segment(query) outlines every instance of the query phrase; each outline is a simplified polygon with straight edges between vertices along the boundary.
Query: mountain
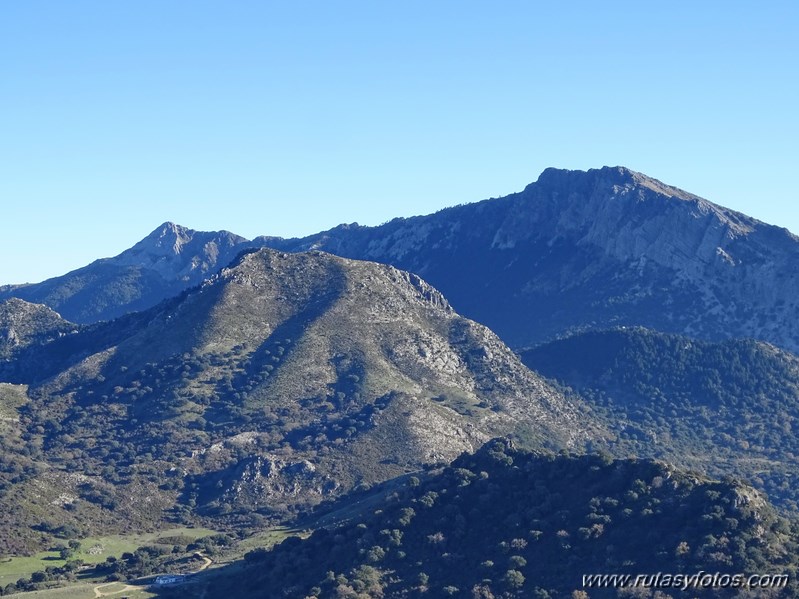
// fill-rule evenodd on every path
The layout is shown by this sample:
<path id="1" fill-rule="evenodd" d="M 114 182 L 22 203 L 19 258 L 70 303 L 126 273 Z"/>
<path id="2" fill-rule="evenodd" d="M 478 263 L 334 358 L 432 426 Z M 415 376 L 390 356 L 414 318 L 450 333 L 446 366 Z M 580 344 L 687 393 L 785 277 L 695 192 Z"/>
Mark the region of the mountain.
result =
<path id="1" fill-rule="evenodd" d="M 62 318 L 55 312 L 46 306 L 27 302 L 13 298 L 0 303 L 0 359 L 8 361 L 30 346 L 36 346 L 45 344 L 55 339 L 76 331 L 78 327 Z"/>
<path id="2" fill-rule="evenodd" d="M 242 250 L 250 246 L 246 239 L 228 232 L 199 232 L 166 222 L 134 246 L 115 257 L 101 259 L 67 274 L 36 284 L 0 286 L 0 299 L 15 297 L 35 303 L 45 304 L 74 323 L 89 323 L 116 318 L 128 312 L 146 309 L 197 284 L 230 262 Z"/>
<path id="3" fill-rule="evenodd" d="M 603 417 L 616 436 L 609 449 L 618 455 L 651 456 L 718 476 L 743 476 L 765 491 L 782 507 L 797 511 L 799 495 L 795 482 L 799 476 L 796 458 L 799 453 L 799 357 L 764 342 L 749 340 L 709 342 L 637 328 L 629 328 L 579 334 L 522 352 L 522 360 L 531 368 L 555 380 L 592 406 L 595 413 Z"/>
<path id="4" fill-rule="evenodd" d="M 739 597 L 798 596 L 794 579 L 787 588 L 756 589 L 710 588 L 713 580 L 732 581 L 734 577 L 794 573 L 796 568 L 797 526 L 778 515 L 758 492 L 735 481 L 717 482 L 656 462 L 529 454 L 495 440 L 473 455 L 462 455 L 448 467 L 407 481 L 405 486 L 343 526 L 319 528 L 308 539 L 290 538 L 270 551 L 258 550 L 247 553 L 244 565 L 237 563 L 207 578 L 209 582 L 163 592 L 160 596 L 328 598 L 333 597 L 509 597 Z M 593 575 L 617 575 L 627 588 L 603 588 L 582 578 Z M 692 587 L 686 577 L 699 577 L 709 572 L 705 586 Z M 642 576 L 642 588 L 632 588 L 637 574 Z"/>
<path id="5" fill-rule="evenodd" d="M 71 321 L 87 323 L 145 309 L 197 283 L 226 264 L 242 249 L 265 246 L 292 252 L 317 249 L 345 257 L 386 263 L 419 275 L 440 290 L 460 313 L 488 326 L 513 348 L 529 347 L 580 330 L 636 325 L 711 340 L 745 337 L 760 339 L 799 352 L 799 239 L 785 229 L 768 225 L 621 166 L 583 171 L 548 169 L 522 191 L 502 198 L 457 206 L 426 216 L 398 218 L 378 227 L 345 225 L 301 239 L 262 237 L 249 241 L 229 233 L 200 233 L 167 223 L 131 249 L 68 274 L 39 284 L 0 288 L 0 298 L 17 297 L 49 306 Z"/>
<path id="6" fill-rule="evenodd" d="M 549 169 L 523 191 L 509 196 L 445 209 L 433 215 L 394 220 L 379 227 L 342 226 L 304 239 L 260 241 L 287 251 L 316 248 L 344 256 L 387 263 L 419 274 L 444 293 L 459 312 L 490 327 L 512 347 L 532 346 L 574 331 L 624 325 L 635 325 L 712 340 L 747 337 L 765 340 L 793 351 L 799 350 L 799 239 L 785 229 L 768 225 L 626 168 L 606 167 L 585 172 Z"/>
<path id="7" fill-rule="evenodd" d="M 358 486 L 367 486 L 475 448 L 493 436 L 511 434 L 527 446 L 555 450 L 581 446 L 603 434 L 580 404 L 571 402 L 529 369 L 488 329 L 455 313 L 441 294 L 417 276 L 386 265 L 350 260 L 319 252 L 291 254 L 264 249 L 249 251 L 200 285 L 147 311 L 80 328 L 63 337 L 44 336 L 27 354 L 6 365 L 6 381 L 24 389 L 27 400 L 18 410 L 21 435 L 28 440 L 25 459 L 40 466 L 27 477 L 23 476 L 0 501 L 33 495 L 58 503 L 58 495 L 70 499 L 47 515 L 47 531 L 68 521 L 87 530 L 100 507 L 124 520 L 158 522 L 168 518 L 191 523 L 200 517 L 229 521 L 289 517 L 299 509 Z M 20 517 L 5 532 L 16 541 L 42 517 L 40 507 Z M 33 356 L 40 369 L 17 364 Z M 42 478 L 48 479 L 55 496 L 42 491 Z"/>

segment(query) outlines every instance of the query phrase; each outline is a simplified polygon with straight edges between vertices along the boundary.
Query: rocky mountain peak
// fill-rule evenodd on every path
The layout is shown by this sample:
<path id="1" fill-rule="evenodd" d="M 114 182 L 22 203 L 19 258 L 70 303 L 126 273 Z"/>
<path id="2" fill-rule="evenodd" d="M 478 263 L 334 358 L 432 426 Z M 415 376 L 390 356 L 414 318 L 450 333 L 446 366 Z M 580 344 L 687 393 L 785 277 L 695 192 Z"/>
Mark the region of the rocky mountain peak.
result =
<path id="1" fill-rule="evenodd" d="M 799 239 L 789 233 L 620 165 L 582 171 L 548 168 L 521 192 L 504 197 L 447 209 L 431 215 L 395 220 L 380 226 L 330 230 L 299 240 L 268 241 L 271 246 L 290 251 L 321 249 L 345 256 L 389 263 L 421 275 L 445 294 L 455 309 L 492 327 L 508 342 L 515 346 L 533 345 L 575 328 L 638 324 L 711 339 L 750 335 L 795 350 L 799 335 L 775 315 L 790 314 L 796 304 L 796 258 L 799 253 Z"/>
<path id="2" fill-rule="evenodd" d="M 670 268 L 698 270 L 718 261 L 721 266 L 734 263 L 727 250 L 733 239 L 746 236 L 762 223 L 660 181 L 624 167 L 617 166 L 583 171 L 546 169 L 538 180 L 517 196 L 495 236 L 495 245 L 502 248 L 511 247 L 530 238 L 569 238 L 579 245 L 590 245 L 613 257 L 623 260 L 648 259 Z"/>
<path id="3" fill-rule="evenodd" d="M 16 297 L 50 306 L 73 322 L 84 323 L 113 319 L 126 313 L 146 309 L 199 283 L 232 261 L 241 251 L 263 243 L 255 243 L 227 231 L 198 231 L 170 222 L 165 222 L 132 247 L 113 257 L 100 259 L 86 266 L 56 278 L 37 284 L 0 289 L 0 298 Z"/>
<path id="4" fill-rule="evenodd" d="M 363 297 L 401 297 L 414 304 L 425 304 L 447 312 L 453 311 L 448 301 L 439 291 L 415 274 L 400 270 L 390 265 L 350 260 L 319 250 L 288 254 L 265 247 L 242 252 L 237 259 L 216 276 L 210 278 L 207 284 L 211 286 L 220 282 L 226 285 L 232 282 L 245 284 L 261 291 L 273 288 L 278 281 L 283 286 L 278 293 L 295 296 L 294 288 L 310 286 L 315 289 L 318 282 L 313 278 L 324 277 L 328 279 L 325 287 L 321 287 L 314 292 L 330 291 L 337 287 L 341 293 L 345 289 L 354 290 Z M 372 305 L 373 311 L 379 306 Z"/>
<path id="5" fill-rule="evenodd" d="M 167 280 L 180 279 L 195 285 L 215 270 L 229 262 L 237 253 L 251 245 L 247 239 L 224 230 L 212 232 L 196 231 L 171 222 L 165 222 L 146 237 L 129 249 L 116 256 L 105 261 L 121 266 L 145 267 Z"/>
<path id="6" fill-rule="evenodd" d="M 163 255 L 173 254 L 178 255 L 184 251 L 184 247 L 188 246 L 194 241 L 207 243 L 211 241 L 217 243 L 221 241 L 235 245 L 247 242 L 247 239 L 224 230 L 216 232 L 199 232 L 172 222 L 167 221 L 158 227 L 127 251 L 134 250 Z"/>
<path id="7" fill-rule="evenodd" d="M 551 167 L 544 170 L 535 183 L 526 186 L 525 193 L 535 190 L 539 193 L 555 193 L 562 197 L 568 197 L 573 194 L 592 195 L 600 192 L 606 194 L 608 198 L 626 192 L 645 190 L 667 197 L 690 201 L 699 201 L 709 203 L 696 196 L 678 188 L 666 184 L 656 179 L 623 166 L 606 166 L 596 169 L 590 169 L 586 171 L 555 168 Z"/>
<path id="8" fill-rule="evenodd" d="M 136 245 L 148 245 L 152 248 L 159 248 L 179 254 L 185 244 L 189 242 L 197 232 L 172 222 L 167 221 L 157 228 Z"/>
<path id="9" fill-rule="evenodd" d="M 799 334 L 790 324 L 797 302 L 796 258 L 799 253 L 799 239 L 784 229 L 768 225 L 620 165 L 582 171 L 549 168 L 521 192 L 502 198 L 448 208 L 431 215 L 395 219 L 377 227 L 343 225 L 300 239 L 260 237 L 250 241 L 227 232 L 198 232 L 167 221 L 128 251 L 43 283 L 0 291 L 0 298 L 14 296 L 49 305 L 75 322 L 94 322 L 148 307 L 208 278 L 246 249 L 267 246 L 287 252 L 322 250 L 343 257 L 383 262 L 417 274 L 442 291 L 456 310 L 493 328 L 509 343 L 521 347 L 557 337 L 564 332 L 588 327 L 637 324 L 712 339 L 751 335 L 796 351 Z M 698 317 L 709 309 L 713 317 Z"/>

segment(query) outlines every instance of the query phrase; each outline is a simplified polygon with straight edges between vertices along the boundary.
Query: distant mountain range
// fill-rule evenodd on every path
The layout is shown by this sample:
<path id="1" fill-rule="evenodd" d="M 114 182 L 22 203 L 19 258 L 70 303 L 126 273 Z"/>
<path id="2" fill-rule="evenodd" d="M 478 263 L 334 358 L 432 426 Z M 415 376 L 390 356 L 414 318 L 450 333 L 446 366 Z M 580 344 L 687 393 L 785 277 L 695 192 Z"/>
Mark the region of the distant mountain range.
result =
<path id="1" fill-rule="evenodd" d="M 70 321 L 88 323 L 147 308 L 194 285 L 228 263 L 239 251 L 262 246 L 293 252 L 316 249 L 346 257 L 386 263 L 417 274 L 441 291 L 459 312 L 490 327 L 510 346 L 519 349 L 555 339 L 568 333 L 631 324 L 715 341 L 742 336 L 764 340 L 795 352 L 799 348 L 799 239 L 785 229 L 768 225 L 622 167 L 606 167 L 585 172 L 548 169 L 520 194 L 449 208 L 428 216 L 399 218 L 378 227 L 345 225 L 301 239 L 262 237 L 249 241 L 227 232 L 200 233 L 167 222 L 135 246 L 114 258 L 99 260 L 77 271 L 38 284 L 1 288 L 0 298 L 16 297 L 49 306 Z"/>
<path id="2" fill-rule="evenodd" d="M 607 328 L 616 325 L 636 325 L 713 340 L 747 336 L 765 340 L 795 351 L 799 348 L 799 239 L 786 230 L 765 224 L 628 169 L 607 167 L 585 172 L 548 169 L 522 192 L 502 198 L 447 209 L 430 216 L 395 220 L 380 227 L 341 227 L 300 240 L 272 241 L 271 245 L 294 251 L 313 247 L 337 254 L 389 263 L 418 274 L 442 291 L 460 312 L 490 327 L 514 348 L 530 346 L 579 330 Z"/>

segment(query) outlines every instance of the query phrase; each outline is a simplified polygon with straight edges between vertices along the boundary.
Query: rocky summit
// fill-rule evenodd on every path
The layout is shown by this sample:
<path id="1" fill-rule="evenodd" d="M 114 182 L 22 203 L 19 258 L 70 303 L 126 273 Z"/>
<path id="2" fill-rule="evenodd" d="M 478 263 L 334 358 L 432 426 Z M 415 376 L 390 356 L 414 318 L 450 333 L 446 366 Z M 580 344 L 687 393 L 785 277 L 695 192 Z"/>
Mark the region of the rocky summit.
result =
<path id="1" fill-rule="evenodd" d="M 201 282 L 227 264 L 248 244 L 246 239 L 228 232 L 199 232 L 168 222 L 163 224 L 142 240 L 117 256 L 98 260 L 86 266 L 66 274 L 37 284 L 25 285 L 11 285 L 0 288 L 0 299 L 14 297 L 49 306 L 70 321 L 78 323 L 91 323 L 115 318 L 129 312 L 146 309 Z"/>
<path id="2" fill-rule="evenodd" d="M 351 257 L 385 262 L 419 274 L 438 287 L 460 312 L 490 327 L 514 348 L 534 345 L 575 331 L 621 325 L 636 325 L 713 340 L 752 336 L 795 351 L 799 348 L 799 288 L 799 239 L 785 229 L 763 223 L 623 167 L 606 167 L 585 172 L 549 169 L 523 191 L 509 196 L 446 209 L 429 216 L 397 219 L 379 227 L 341 227 L 303 239 L 268 242 L 283 249 L 298 250 L 312 247 Z"/>

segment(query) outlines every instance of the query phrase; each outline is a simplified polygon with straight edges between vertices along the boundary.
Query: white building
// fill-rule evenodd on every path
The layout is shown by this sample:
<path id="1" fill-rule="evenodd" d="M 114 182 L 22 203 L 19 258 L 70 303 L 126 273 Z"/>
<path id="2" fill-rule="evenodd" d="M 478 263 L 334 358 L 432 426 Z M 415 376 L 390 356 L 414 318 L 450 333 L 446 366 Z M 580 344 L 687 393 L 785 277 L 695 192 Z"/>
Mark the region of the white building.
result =
<path id="1" fill-rule="evenodd" d="M 177 584 L 185 581 L 186 575 L 170 574 L 168 575 L 161 575 L 156 577 L 155 584 L 158 585 L 164 585 Z"/>

